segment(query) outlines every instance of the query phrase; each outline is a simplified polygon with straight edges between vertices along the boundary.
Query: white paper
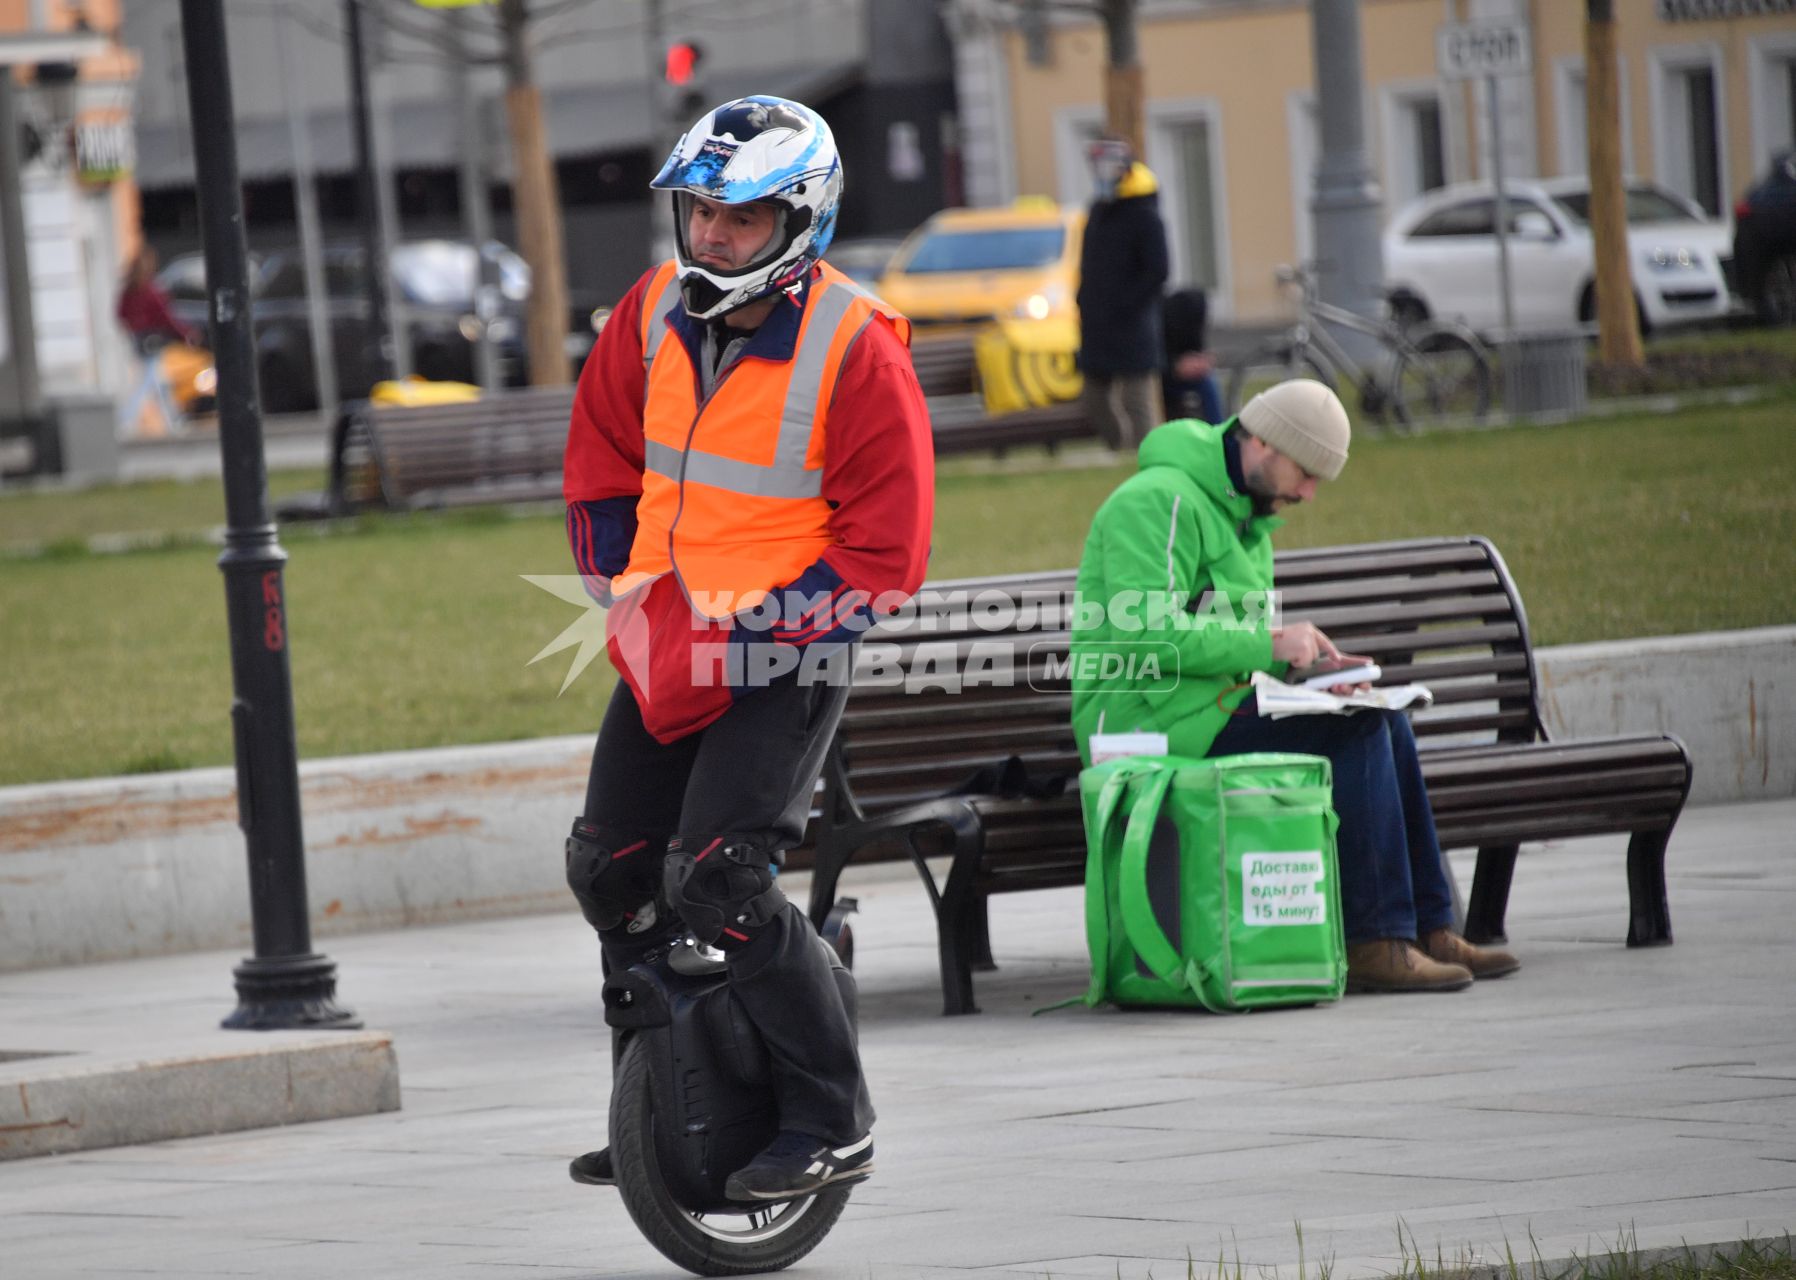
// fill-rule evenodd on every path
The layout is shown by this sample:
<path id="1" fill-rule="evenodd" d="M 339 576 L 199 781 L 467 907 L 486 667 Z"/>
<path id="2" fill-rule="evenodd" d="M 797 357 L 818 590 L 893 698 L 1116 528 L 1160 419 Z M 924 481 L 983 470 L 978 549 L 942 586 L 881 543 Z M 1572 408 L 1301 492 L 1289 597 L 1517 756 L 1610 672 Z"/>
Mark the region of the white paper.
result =
<path id="1" fill-rule="evenodd" d="M 1096 765 L 1112 759 L 1133 756 L 1165 756 L 1168 752 L 1168 736 L 1158 732 L 1131 732 L 1127 733 L 1093 734 L 1089 740 L 1092 764 Z"/>
<path id="2" fill-rule="evenodd" d="M 1333 672 L 1312 676 L 1302 681 L 1302 687 L 1328 690 L 1336 685 L 1347 684 L 1374 683 L 1382 676 L 1382 670 L 1375 662 L 1342 668 Z"/>
<path id="3" fill-rule="evenodd" d="M 1312 689 L 1289 685 L 1264 672 L 1254 672 L 1251 679 L 1260 715 L 1277 719 L 1294 715 L 1343 713 L 1358 709 L 1400 710 L 1431 705 L 1433 700 L 1431 692 L 1423 686 L 1415 684 L 1374 688 L 1365 692 L 1344 696 L 1332 694 L 1322 689 Z"/>

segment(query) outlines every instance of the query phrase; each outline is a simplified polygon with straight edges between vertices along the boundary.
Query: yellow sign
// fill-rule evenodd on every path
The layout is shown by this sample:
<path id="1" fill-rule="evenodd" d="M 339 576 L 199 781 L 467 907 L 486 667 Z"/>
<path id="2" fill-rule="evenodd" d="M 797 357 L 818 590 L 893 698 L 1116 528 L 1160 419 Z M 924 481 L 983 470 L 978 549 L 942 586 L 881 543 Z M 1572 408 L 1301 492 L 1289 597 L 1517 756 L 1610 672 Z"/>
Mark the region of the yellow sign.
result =
<path id="1" fill-rule="evenodd" d="M 1080 340 L 1076 318 L 1062 315 L 1040 320 L 1004 319 L 983 331 L 975 341 L 975 357 L 987 412 L 996 415 L 1073 400 L 1079 397 L 1082 381 L 1075 362 Z"/>
<path id="2" fill-rule="evenodd" d="M 482 389 L 476 385 L 452 381 L 430 381 L 414 376 L 403 381 L 388 380 L 376 383 L 370 393 L 369 400 L 376 405 L 407 407 L 465 402 L 481 399 Z"/>

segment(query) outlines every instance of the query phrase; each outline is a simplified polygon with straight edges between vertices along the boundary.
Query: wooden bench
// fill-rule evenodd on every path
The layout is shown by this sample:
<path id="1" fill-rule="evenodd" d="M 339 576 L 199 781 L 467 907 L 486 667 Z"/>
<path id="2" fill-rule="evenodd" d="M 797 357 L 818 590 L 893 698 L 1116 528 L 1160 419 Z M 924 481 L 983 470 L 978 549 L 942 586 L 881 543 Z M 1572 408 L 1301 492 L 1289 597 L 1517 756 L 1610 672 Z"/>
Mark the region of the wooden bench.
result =
<path id="1" fill-rule="evenodd" d="M 343 514 L 378 506 L 401 510 L 508 501 L 549 500 L 560 496 L 562 460 L 573 397 L 572 386 L 504 392 L 459 404 L 404 407 L 353 403 L 341 413 L 332 439 L 328 512 Z M 937 456 L 1042 445 L 1052 450 L 1064 441 L 1088 438 L 1093 434 L 1078 403 L 1060 404 L 989 418 L 977 397 L 938 398 L 929 401 Z"/>
<path id="2" fill-rule="evenodd" d="M 916 606 L 874 629 L 863 648 L 847 710 L 828 760 L 813 838 L 810 914 L 820 928 L 830 912 L 842 872 L 854 860 L 909 858 L 917 866 L 936 912 L 945 1013 L 974 1012 L 972 971 L 991 962 L 986 906 L 992 894 L 1083 883 L 1085 852 L 1065 660 L 1074 574 L 1064 572 L 930 584 Z M 1286 620 L 1310 619 L 1346 648 L 1378 659 L 1387 683 L 1424 683 L 1437 701 L 1414 719 L 1442 847 L 1476 847 L 1479 852 L 1463 929 L 1472 941 L 1501 941 L 1518 846 L 1523 841 L 1628 832 L 1629 946 L 1664 945 L 1672 940 L 1663 869 L 1667 841 L 1689 791 L 1689 754 L 1675 737 L 1646 735 L 1561 743 L 1550 741 L 1543 725 L 1525 614 L 1515 585 L 1495 548 L 1482 538 L 1464 537 L 1284 552 L 1276 558 L 1276 576 Z M 944 794 L 1012 756 L 1032 783 L 1067 781 L 1060 794 Z M 1001 654 L 1013 655 L 1017 678 L 947 691 L 943 677 Z M 907 685 L 873 681 L 896 658 L 916 670 Z M 986 605 L 967 616 L 942 600 L 968 598 Z M 925 860 L 940 855 L 952 859 L 940 883 Z M 1000 621 L 1007 600 L 1014 617 L 996 630 L 983 624 Z"/>
<path id="3" fill-rule="evenodd" d="M 910 350 L 914 369 L 925 396 L 930 398 L 967 396 L 977 391 L 973 337 L 967 334 L 949 335 L 931 335 L 925 330 L 914 331 Z"/>
<path id="4" fill-rule="evenodd" d="M 381 406 L 362 401 L 345 407 L 338 420 L 332 441 L 329 498 L 331 510 L 339 514 L 379 505 L 394 509 L 415 509 L 491 502 L 540 500 L 560 497 L 562 462 L 574 393 L 572 385 L 491 393 L 473 401 L 427 406 Z"/>
<path id="5" fill-rule="evenodd" d="M 1009 449 L 1028 446 L 1046 446 L 1051 454 L 1064 442 L 1097 438 L 1079 402 L 1058 403 L 989 417 L 977 399 L 971 406 L 930 402 L 935 450 L 937 457 L 988 451 L 1000 457 Z"/>

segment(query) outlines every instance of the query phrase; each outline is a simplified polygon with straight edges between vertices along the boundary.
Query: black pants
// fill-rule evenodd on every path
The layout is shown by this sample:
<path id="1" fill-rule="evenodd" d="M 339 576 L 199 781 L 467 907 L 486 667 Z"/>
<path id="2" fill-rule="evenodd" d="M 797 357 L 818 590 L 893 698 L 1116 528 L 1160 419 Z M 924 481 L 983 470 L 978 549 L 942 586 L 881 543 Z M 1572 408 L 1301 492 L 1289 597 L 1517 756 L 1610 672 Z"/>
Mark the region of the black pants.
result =
<path id="1" fill-rule="evenodd" d="M 782 853 L 801 841 L 818 776 L 849 691 L 846 683 L 799 683 L 790 676 L 749 694 L 707 728 L 665 745 L 647 733 L 631 689 L 620 681 L 606 712 L 595 747 L 585 808 L 589 821 L 660 836 L 653 848 L 664 853 L 668 838 L 726 832 L 757 836 Z M 768 1047 L 783 1127 L 841 1145 L 865 1135 L 875 1117 L 860 1068 L 854 1023 L 835 982 L 827 949 L 798 905 L 789 903 L 745 945 L 726 951 L 732 988 Z M 623 929 L 600 931 L 608 963 L 615 969 L 635 959 Z"/>

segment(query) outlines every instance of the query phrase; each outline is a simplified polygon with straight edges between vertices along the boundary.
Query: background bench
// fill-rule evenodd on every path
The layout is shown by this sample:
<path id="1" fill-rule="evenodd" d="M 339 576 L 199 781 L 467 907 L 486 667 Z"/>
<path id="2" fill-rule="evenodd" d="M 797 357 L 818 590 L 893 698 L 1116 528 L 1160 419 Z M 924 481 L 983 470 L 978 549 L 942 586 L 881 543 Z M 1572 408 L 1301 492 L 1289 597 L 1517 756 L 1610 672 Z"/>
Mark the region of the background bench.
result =
<path id="1" fill-rule="evenodd" d="M 398 510 L 560 498 L 562 459 L 575 388 L 570 386 L 489 393 L 478 400 L 444 405 L 382 406 L 360 401 L 345 407 L 333 432 L 327 509 L 336 515 L 377 506 Z M 1079 405 L 1070 402 L 991 418 L 973 388 L 973 352 L 970 338 L 924 338 L 912 352 L 928 400 L 938 457 L 1040 444 L 1052 448 L 1093 434 Z"/>
<path id="2" fill-rule="evenodd" d="M 560 498 L 563 455 L 575 391 L 572 385 L 490 393 L 477 400 L 443 405 L 381 406 L 362 401 L 346 407 L 339 418 L 332 441 L 329 500 L 332 512 L 343 513 L 375 505 L 401 509 Z"/>
<path id="3" fill-rule="evenodd" d="M 973 338 L 969 335 L 936 336 L 922 330 L 914 337 L 911 350 L 914 367 L 929 403 L 937 457 L 989 451 L 1001 457 L 1008 449 L 1027 446 L 1044 446 L 1052 453 L 1061 443 L 1097 438 L 1080 404 L 1073 400 L 1001 415 L 989 415 L 978 389 Z"/>
<path id="4" fill-rule="evenodd" d="M 1012 627 L 993 633 L 927 602 L 870 632 L 843 722 L 829 758 L 813 832 L 811 916 L 821 927 L 833 905 L 841 872 L 853 860 L 908 858 L 916 864 L 936 911 L 945 1013 L 974 1012 L 972 970 L 991 964 L 986 908 L 991 894 L 1083 883 L 1086 854 L 1075 776 L 1079 768 L 1063 666 L 1074 574 L 1069 571 L 931 584 L 927 593 L 960 592 L 1016 605 Z M 1500 941 L 1519 843 L 1602 833 L 1628 832 L 1629 946 L 1668 944 L 1672 940 L 1663 869 L 1667 841 L 1687 795 L 1692 768 L 1682 743 L 1667 734 L 1553 743 L 1542 725 L 1526 619 L 1516 587 L 1494 546 L 1469 537 L 1292 551 L 1277 556 L 1276 576 L 1287 621 L 1310 619 L 1348 650 L 1376 658 L 1388 683 L 1423 683 L 1437 700 L 1414 720 L 1442 846 L 1479 849 L 1463 929 L 1474 942 Z M 995 644 L 1016 657 L 1016 680 L 945 692 L 940 672 L 957 670 Z M 895 644 L 907 662 L 934 656 L 936 675 L 912 676 L 909 689 L 863 683 L 874 644 Z M 1028 781 L 1069 780 L 1060 795 L 997 794 L 994 767 L 1015 755 Z M 984 770 L 993 786 L 982 793 L 943 796 Z M 940 883 L 925 859 L 951 858 Z"/>

